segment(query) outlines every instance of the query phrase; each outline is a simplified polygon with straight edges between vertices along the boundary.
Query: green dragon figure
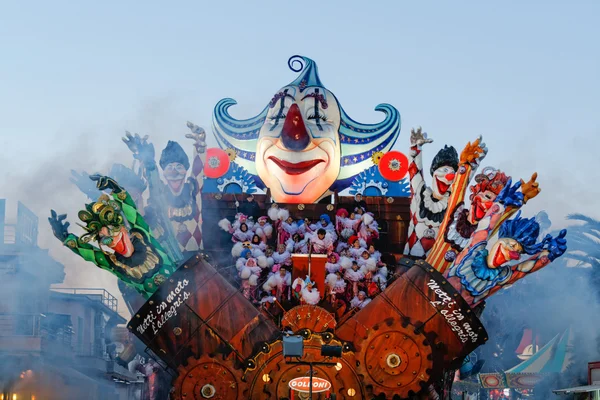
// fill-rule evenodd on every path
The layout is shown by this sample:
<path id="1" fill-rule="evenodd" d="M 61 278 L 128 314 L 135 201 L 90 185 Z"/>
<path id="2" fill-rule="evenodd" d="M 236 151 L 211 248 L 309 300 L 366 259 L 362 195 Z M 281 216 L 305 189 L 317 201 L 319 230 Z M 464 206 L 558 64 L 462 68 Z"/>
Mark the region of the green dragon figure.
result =
<path id="1" fill-rule="evenodd" d="M 53 210 L 49 219 L 54 235 L 73 251 L 84 259 L 115 275 L 126 284 L 134 289 L 147 299 L 155 292 L 162 282 L 177 269 L 177 265 L 171 260 L 158 241 L 151 235 L 149 226 L 138 211 L 136 205 L 127 191 L 109 176 L 93 175 L 89 178 L 97 182 L 97 189 L 102 190 L 108 189 L 112 191 L 110 196 L 102 194 L 95 203 L 86 204 L 86 208 L 78 213 L 79 219 L 86 225 L 81 225 L 87 232 L 80 237 L 68 232 L 69 222 L 65 222 L 67 214 L 59 215 Z M 89 243 L 93 241 L 97 242 L 98 247 Z"/>

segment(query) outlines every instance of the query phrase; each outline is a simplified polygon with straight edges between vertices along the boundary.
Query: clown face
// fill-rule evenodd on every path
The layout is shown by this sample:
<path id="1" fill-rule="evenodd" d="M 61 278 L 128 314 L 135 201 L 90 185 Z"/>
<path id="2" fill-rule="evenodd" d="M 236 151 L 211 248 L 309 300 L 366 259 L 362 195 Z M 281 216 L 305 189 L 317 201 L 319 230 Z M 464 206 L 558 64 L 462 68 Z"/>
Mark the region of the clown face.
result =
<path id="1" fill-rule="evenodd" d="M 469 213 L 469 222 L 474 224 L 482 219 L 485 215 L 494 202 L 497 196 L 494 192 L 487 190 L 477 194 L 473 199 L 471 205 Z"/>
<path id="2" fill-rule="evenodd" d="M 441 199 L 448 191 L 450 187 L 454 181 L 456 176 L 456 172 L 453 167 L 449 166 L 442 166 L 435 170 L 433 174 L 432 189 L 434 197 Z"/>
<path id="3" fill-rule="evenodd" d="M 523 249 L 520 243 L 514 239 L 510 238 L 500 238 L 492 247 L 487 257 L 487 263 L 490 268 L 497 268 L 511 260 L 518 260 L 523 252 Z"/>
<path id="4" fill-rule="evenodd" d="M 163 173 L 166 180 L 169 188 L 174 195 L 178 195 L 182 192 L 184 185 L 187 173 L 185 166 L 179 163 L 174 162 L 170 163 L 164 168 Z"/>
<path id="5" fill-rule="evenodd" d="M 311 203 L 316 202 L 325 193 L 338 177 L 340 170 L 340 149 L 339 130 L 341 117 L 339 105 L 331 92 L 324 88 L 310 87 L 301 92 L 297 86 L 286 86 L 271 101 L 265 122 L 260 131 L 257 147 L 256 162 L 256 169 L 260 178 L 271 191 L 274 201 L 296 203 L 300 202 Z"/>
<path id="6" fill-rule="evenodd" d="M 98 236 L 98 241 L 102 244 L 107 246 L 117 253 L 125 257 L 129 257 L 133 254 L 134 250 L 129 234 L 124 226 L 119 229 L 114 229 L 111 227 L 102 227 Z"/>

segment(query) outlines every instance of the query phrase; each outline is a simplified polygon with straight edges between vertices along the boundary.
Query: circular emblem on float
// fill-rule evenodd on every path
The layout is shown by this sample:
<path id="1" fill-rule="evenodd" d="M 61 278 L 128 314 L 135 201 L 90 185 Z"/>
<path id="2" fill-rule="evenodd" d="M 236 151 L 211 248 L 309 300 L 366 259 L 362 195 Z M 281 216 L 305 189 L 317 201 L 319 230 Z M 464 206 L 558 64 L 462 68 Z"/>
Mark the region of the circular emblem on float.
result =
<path id="1" fill-rule="evenodd" d="M 379 163 L 378 167 L 380 173 L 383 178 L 389 181 L 395 182 L 399 181 L 404 178 L 408 171 L 408 165 L 409 165 L 407 157 L 402 153 L 398 151 L 390 151 L 382 156 Z"/>
<path id="2" fill-rule="evenodd" d="M 297 208 L 300 210 L 304 210 L 305 209 L 305 205 L 303 204 L 298 204 Z"/>
<path id="3" fill-rule="evenodd" d="M 206 177 L 215 179 L 220 177 L 226 174 L 229 168 L 230 164 L 230 160 L 229 156 L 227 152 L 218 148 L 208 148 L 206 154 L 206 164 L 204 167 L 204 173 Z"/>
<path id="4" fill-rule="evenodd" d="M 334 207 L 333 204 L 328 204 L 326 207 L 327 210 L 329 211 L 333 211 Z"/>
<path id="5" fill-rule="evenodd" d="M 429 228 L 424 231 L 423 236 L 425 238 L 434 238 L 436 234 L 435 230 L 431 228 Z"/>
<path id="6" fill-rule="evenodd" d="M 456 257 L 456 252 L 455 252 L 451 250 L 447 252 L 446 252 L 444 256 L 444 259 L 449 262 L 453 262 Z"/>
<path id="7" fill-rule="evenodd" d="M 308 393 L 310 392 L 310 377 L 299 377 L 290 380 L 288 385 L 291 389 L 299 392 Z M 324 379 L 313 376 L 312 381 L 312 392 L 317 393 L 324 392 L 330 390 L 332 386 L 330 382 Z"/>

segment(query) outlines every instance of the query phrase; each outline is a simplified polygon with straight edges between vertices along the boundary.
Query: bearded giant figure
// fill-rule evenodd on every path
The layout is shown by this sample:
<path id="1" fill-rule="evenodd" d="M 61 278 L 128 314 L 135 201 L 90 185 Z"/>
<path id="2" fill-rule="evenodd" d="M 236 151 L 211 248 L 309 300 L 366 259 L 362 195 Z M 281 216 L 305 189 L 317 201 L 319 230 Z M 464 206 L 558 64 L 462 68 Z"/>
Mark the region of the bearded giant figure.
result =
<path id="1" fill-rule="evenodd" d="M 221 149 L 235 149 L 237 155 L 236 162 L 258 178 L 259 184 L 269 189 L 274 200 L 278 202 L 295 203 L 314 203 L 335 191 L 343 190 L 351 185 L 352 178 L 373 165 L 371 157 L 376 153 L 390 150 L 400 134 L 400 113 L 390 104 L 380 104 L 374 109 L 386 113 L 386 118 L 378 124 L 361 124 L 351 119 L 341 106 L 334 94 L 324 87 L 319 77 L 317 67 L 313 60 L 300 56 L 293 56 L 287 61 L 290 69 L 301 74 L 293 81 L 279 90 L 260 114 L 247 120 L 236 120 L 229 113 L 229 108 L 238 103 L 230 98 L 223 99 L 216 105 L 213 116 L 213 129 Z"/>

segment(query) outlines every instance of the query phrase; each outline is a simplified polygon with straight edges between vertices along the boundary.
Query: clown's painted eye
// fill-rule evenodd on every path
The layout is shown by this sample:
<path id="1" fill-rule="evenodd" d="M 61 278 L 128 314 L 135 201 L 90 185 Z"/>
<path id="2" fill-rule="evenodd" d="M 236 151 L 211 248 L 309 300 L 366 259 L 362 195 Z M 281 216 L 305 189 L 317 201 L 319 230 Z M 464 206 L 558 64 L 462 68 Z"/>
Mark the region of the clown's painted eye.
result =
<path id="1" fill-rule="evenodd" d="M 313 119 L 314 120 L 319 119 L 323 121 L 327 121 L 327 119 L 326 115 L 322 114 L 318 112 L 316 113 L 311 114 L 306 118 L 309 120 Z"/>
<path id="2" fill-rule="evenodd" d="M 285 119 L 287 115 L 288 114 L 283 113 L 280 115 L 276 115 L 272 117 L 269 118 L 271 122 L 275 122 L 279 120 Z"/>
<path id="3" fill-rule="evenodd" d="M 109 236 L 108 236 L 101 238 L 101 243 L 108 246 L 109 245 L 113 242 L 113 238 Z"/>

